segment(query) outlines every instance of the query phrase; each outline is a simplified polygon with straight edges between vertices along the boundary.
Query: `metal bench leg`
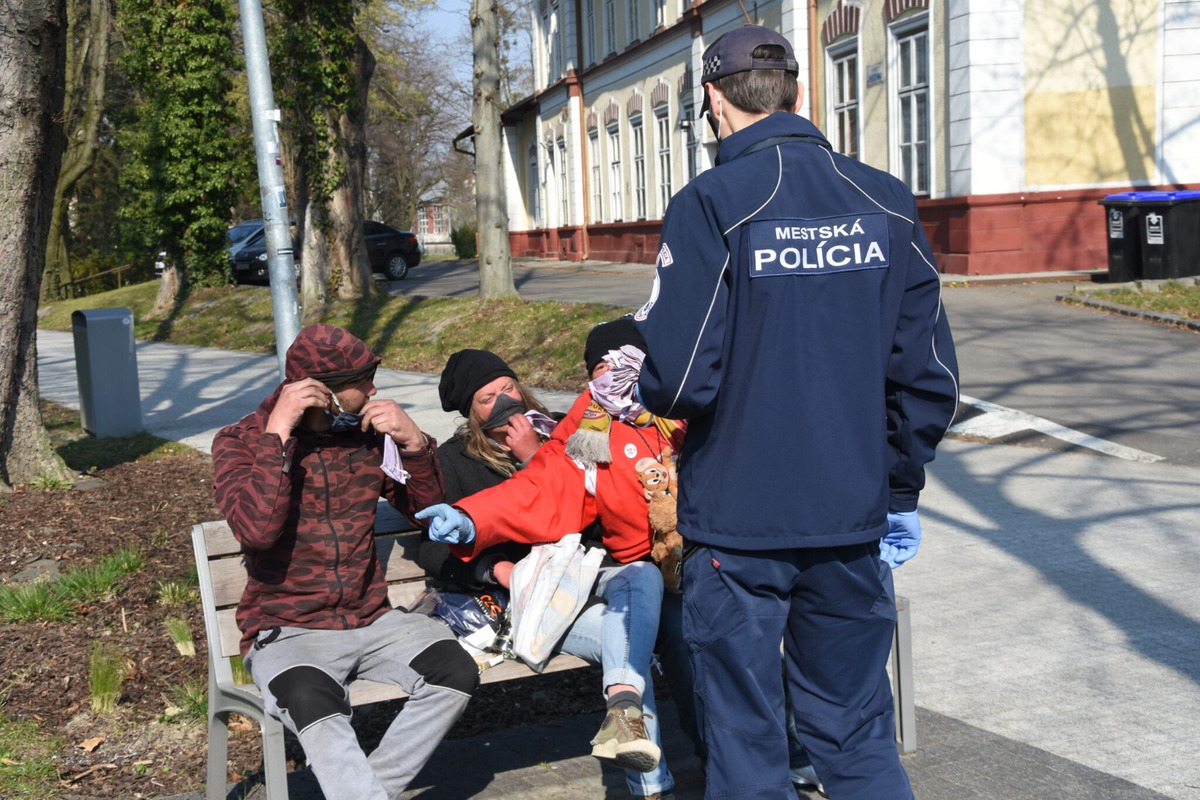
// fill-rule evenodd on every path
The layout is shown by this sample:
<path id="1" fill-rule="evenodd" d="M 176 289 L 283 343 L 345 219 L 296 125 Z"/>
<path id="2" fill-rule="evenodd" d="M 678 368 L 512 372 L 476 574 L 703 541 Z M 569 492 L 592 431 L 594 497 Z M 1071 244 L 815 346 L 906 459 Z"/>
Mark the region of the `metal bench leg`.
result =
<path id="1" fill-rule="evenodd" d="M 904 597 L 896 596 L 897 623 L 893 637 L 891 660 L 895 713 L 896 739 L 899 751 L 903 755 L 910 754 L 916 751 L 915 701 L 913 695 L 913 673 L 911 643 L 910 601 Z"/>
<path id="2" fill-rule="evenodd" d="M 206 800 L 225 800 L 227 793 L 227 755 L 229 711 L 210 712 L 208 730 L 208 758 L 206 774 Z"/>
<path id="3" fill-rule="evenodd" d="M 264 713 L 261 724 L 266 800 L 288 800 L 288 784 L 283 725 L 280 721 Z"/>

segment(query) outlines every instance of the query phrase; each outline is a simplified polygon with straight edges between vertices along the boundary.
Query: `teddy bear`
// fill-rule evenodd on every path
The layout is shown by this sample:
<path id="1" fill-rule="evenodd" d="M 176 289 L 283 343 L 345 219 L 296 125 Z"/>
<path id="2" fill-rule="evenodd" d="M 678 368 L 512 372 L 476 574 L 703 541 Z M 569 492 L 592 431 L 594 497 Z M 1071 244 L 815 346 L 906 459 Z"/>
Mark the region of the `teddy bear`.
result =
<path id="1" fill-rule="evenodd" d="M 659 565 L 663 575 L 664 587 L 671 592 L 679 592 L 683 546 L 683 539 L 677 530 L 676 501 L 676 470 L 672 451 L 670 447 L 664 450 L 661 461 L 648 457 L 640 459 L 635 465 L 635 469 L 644 488 L 648 504 L 648 516 L 652 532 L 651 558 Z"/>

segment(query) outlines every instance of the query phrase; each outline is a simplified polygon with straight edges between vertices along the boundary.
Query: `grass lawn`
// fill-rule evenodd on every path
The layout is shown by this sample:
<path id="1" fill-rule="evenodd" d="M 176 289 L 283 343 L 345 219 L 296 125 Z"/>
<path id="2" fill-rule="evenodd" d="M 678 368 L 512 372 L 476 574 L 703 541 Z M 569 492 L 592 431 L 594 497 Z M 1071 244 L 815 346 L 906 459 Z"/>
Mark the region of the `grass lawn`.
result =
<path id="1" fill-rule="evenodd" d="M 491 350 L 504 358 L 526 384 L 552 390 L 581 391 L 585 385 L 582 355 L 586 333 L 598 322 L 609 320 L 633 309 L 607 305 L 525 300 L 483 301 L 472 298 L 417 298 L 381 296 L 366 308 L 336 305 L 323 321 L 344 327 L 363 339 L 382 358 L 383 367 L 438 375 L 452 352 L 468 347 Z M 82 298 L 45 304 L 39 310 L 39 328 L 72 331 L 71 313 L 77 309 L 127 307 L 133 312 L 136 339 L 260 352 L 274 352 L 274 329 L 269 288 L 239 285 L 193 290 L 177 313 L 159 319 L 151 315 L 158 283 L 152 281 Z"/>

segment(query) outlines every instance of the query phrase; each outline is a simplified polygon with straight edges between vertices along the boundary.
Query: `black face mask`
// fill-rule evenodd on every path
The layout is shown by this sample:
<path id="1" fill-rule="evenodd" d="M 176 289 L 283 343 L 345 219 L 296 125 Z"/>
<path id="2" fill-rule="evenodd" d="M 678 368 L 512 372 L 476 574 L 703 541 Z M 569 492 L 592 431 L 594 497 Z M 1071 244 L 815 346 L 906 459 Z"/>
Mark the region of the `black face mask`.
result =
<path id="1" fill-rule="evenodd" d="M 515 414 L 524 414 L 527 409 L 523 403 L 505 394 L 499 394 L 496 399 L 489 417 L 481 427 L 485 430 L 492 430 L 506 424 L 509 418 Z"/>
<path id="2" fill-rule="evenodd" d="M 336 394 L 331 391 L 332 400 L 339 413 L 335 414 L 326 409 L 331 432 L 339 433 L 354 430 L 360 430 L 362 421 L 365 415 L 361 413 L 354 413 L 345 411 L 338 400 Z"/>
<path id="3" fill-rule="evenodd" d="M 329 423 L 331 431 L 337 433 L 355 430 L 360 430 L 364 414 L 342 411 L 336 415 L 327 410 L 326 413 Z"/>

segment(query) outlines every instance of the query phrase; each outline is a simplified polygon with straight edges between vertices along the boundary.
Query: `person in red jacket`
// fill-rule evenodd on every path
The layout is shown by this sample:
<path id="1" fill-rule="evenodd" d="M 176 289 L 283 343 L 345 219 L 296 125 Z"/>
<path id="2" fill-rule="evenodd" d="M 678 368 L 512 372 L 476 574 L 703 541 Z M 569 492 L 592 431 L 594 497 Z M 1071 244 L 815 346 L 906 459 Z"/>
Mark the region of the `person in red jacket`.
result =
<path id="1" fill-rule="evenodd" d="M 463 559 L 503 541 L 531 543 L 555 542 L 568 533 L 580 532 L 598 520 L 607 554 L 595 592 L 606 602 L 585 609 L 561 643 L 561 651 L 601 663 L 608 712 L 593 743 L 593 756 L 627 770 L 627 784 L 634 797 L 664 797 L 675 784 L 662 758 L 650 671 L 663 593 L 662 574 L 650 558 L 651 538 L 646 494 L 637 465 L 659 464 L 681 447 L 683 431 L 675 422 L 605 406 L 609 372 L 635 375 L 641 358 L 641 340 L 629 316 L 597 326 L 589 334 L 585 360 L 592 382 L 525 467 L 499 485 L 458 500 L 454 506 L 439 504 L 417 513 L 416 518 L 430 520 L 430 538 L 448 543 Z"/>
<path id="2" fill-rule="evenodd" d="M 337 327 L 318 323 L 301 331 L 286 353 L 284 382 L 248 417 L 219 431 L 213 443 L 216 500 L 241 545 L 249 578 L 237 611 L 245 666 L 262 694 L 265 708 L 297 736 L 326 798 L 385 800 L 397 797 L 427 761 L 478 687 L 478 668 L 442 622 L 391 608 L 374 541 L 374 516 L 380 496 L 407 515 L 444 496 L 433 442 L 395 401 L 375 398 L 374 373 L 380 361 L 360 339 Z M 369 757 L 363 752 L 351 727 L 346 685 L 355 677 L 399 685 L 412 695 Z"/>

